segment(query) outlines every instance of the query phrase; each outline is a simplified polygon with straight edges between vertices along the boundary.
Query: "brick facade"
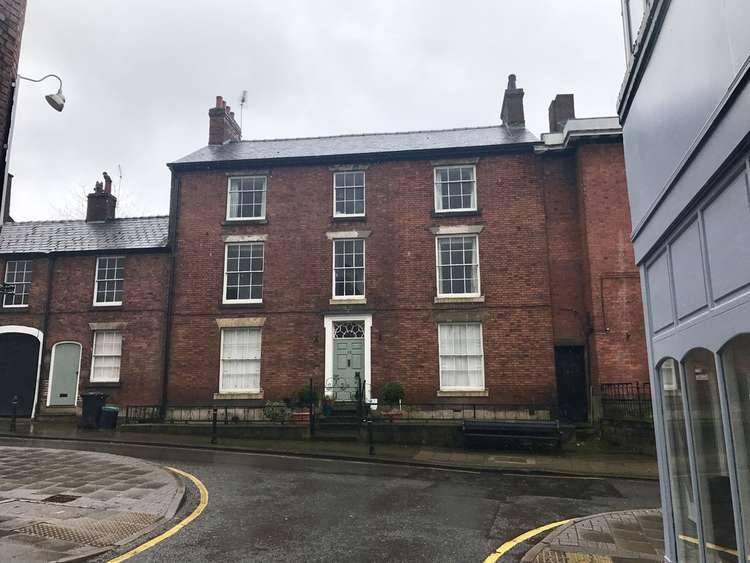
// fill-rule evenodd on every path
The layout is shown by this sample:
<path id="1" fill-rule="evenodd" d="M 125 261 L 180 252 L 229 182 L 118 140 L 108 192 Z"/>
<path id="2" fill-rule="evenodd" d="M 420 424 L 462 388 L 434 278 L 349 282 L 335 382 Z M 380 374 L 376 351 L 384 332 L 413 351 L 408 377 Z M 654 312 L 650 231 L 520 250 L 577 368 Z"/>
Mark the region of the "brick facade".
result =
<path id="1" fill-rule="evenodd" d="M 26 7 L 26 0 L 0 0 L 0 225 L 7 214 L 8 208 L 7 202 L 3 195 L 3 179 L 8 171 L 6 169 L 6 151 L 9 138 L 14 91 L 13 85 L 15 81 L 18 67 Z"/>
<path id="2" fill-rule="evenodd" d="M 585 350 L 585 364 L 574 390 L 595 407 L 600 382 L 648 381 L 640 289 L 634 266 L 621 140 L 617 132 L 604 139 L 593 136 L 557 144 L 521 139 L 523 132 L 502 130 L 507 145 L 456 149 L 444 146 L 437 154 L 401 154 L 284 158 L 170 164 L 173 174 L 169 241 L 158 247 L 114 253 L 126 256 L 123 306 L 104 309 L 92 306 L 96 252 L 63 252 L 35 258 L 28 310 L 0 309 L 0 324 L 35 327 L 44 333 L 40 405 L 45 403 L 52 345 L 64 340 L 83 344 L 80 390 L 103 389 L 120 405 L 202 405 L 232 397 L 219 394 L 222 323 L 253 322 L 262 327 L 260 377 L 262 392 L 241 398 L 251 404 L 288 399 L 311 378 L 320 387 L 326 386 L 327 344 L 326 319 L 341 314 L 368 316 L 373 321 L 368 341 L 372 365 L 365 371 L 372 397 L 380 397 L 385 383 L 397 380 L 405 386 L 407 403 L 473 402 L 556 409 L 559 397 L 560 371 L 556 365 L 556 346 Z M 484 359 L 484 389 L 470 392 L 440 389 L 438 324 L 449 322 L 481 322 Z M 436 230 L 458 227 L 478 232 L 481 297 L 447 300 L 437 298 Z M 223 304 L 225 248 L 227 237 L 253 237 L 264 240 L 263 303 Z M 365 237 L 366 303 L 332 301 L 333 236 L 353 230 Z M 434 167 L 446 163 L 475 165 L 477 211 L 439 215 L 434 208 Z M 92 349 L 91 323 L 125 323 L 120 384 L 94 386 L 89 383 Z M 227 221 L 228 178 L 244 175 L 266 176 L 266 209 L 263 221 Z M 333 218 L 333 179 L 335 171 L 354 168 L 365 172 L 366 217 Z M 236 129 L 229 110 L 220 99 L 210 113 L 211 123 Z M 240 141 L 231 140 L 207 148 L 219 152 Z M 6 267 L 0 254 L 0 273 Z"/>

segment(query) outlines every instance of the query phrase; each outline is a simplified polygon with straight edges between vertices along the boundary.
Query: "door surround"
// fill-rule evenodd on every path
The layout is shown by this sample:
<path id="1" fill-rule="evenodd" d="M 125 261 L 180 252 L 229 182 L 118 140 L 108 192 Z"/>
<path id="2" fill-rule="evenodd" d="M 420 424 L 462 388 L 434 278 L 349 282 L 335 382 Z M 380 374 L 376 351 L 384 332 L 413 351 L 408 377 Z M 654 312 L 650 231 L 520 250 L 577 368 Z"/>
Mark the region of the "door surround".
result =
<path id="1" fill-rule="evenodd" d="M 37 371 L 34 398 L 32 407 L 31 420 L 35 418 L 38 400 L 39 386 L 43 352 L 43 342 L 44 336 L 42 332 L 35 328 L 17 325 L 8 325 L 4 326 L 0 326 L 0 334 L 7 333 L 17 333 L 30 335 L 36 338 L 39 343 L 39 347 Z"/>
<path id="2" fill-rule="evenodd" d="M 80 381 L 80 370 L 82 355 L 82 344 L 74 341 L 61 341 L 54 344 L 52 348 L 49 371 L 49 378 L 47 395 L 46 406 L 49 407 L 51 400 L 51 391 L 53 382 L 54 370 L 55 353 L 58 345 L 63 344 L 76 344 L 79 348 L 79 358 L 76 377 L 76 389 L 74 403 L 73 407 L 78 405 L 78 392 Z"/>
<path id="3" fill-rule="evenodd" d="M 349 321 L 356 321 L 364 323 L 364 362 L 363 366 L 365 385 L 365 400 L 369 402 L 371 395 L 371 338 L 372 314 L 343 314 L 332 314 L 324 316 L 325 341 L 325 367 L 324 382 L 333 379 L 333 356 L 334 322 Z M 332 395 L 327 389 L 325 393 L 327 397 Z"/>

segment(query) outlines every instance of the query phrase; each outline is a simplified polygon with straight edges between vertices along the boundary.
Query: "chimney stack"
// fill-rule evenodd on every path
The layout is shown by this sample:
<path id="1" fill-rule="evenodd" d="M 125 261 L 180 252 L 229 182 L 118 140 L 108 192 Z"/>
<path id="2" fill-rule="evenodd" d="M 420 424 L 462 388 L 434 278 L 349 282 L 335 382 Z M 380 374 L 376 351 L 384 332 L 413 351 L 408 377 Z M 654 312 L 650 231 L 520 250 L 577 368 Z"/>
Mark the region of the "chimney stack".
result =
<path id="1" fill-rule="evenodd" d="M 567 121 L 575 118 L 574 99 L 574 94 L 558 94 L 550 104 L 548 113 L 549 117 L 549 133 L 562 132 Z"/>
<path id="2" fill-rule="evenodd" d="M 104 183 L 97 181 L 93 192 L 88 194 L 86 222 L 103 222 L 115 219 L 115 214 L 117 199 L 111 192 L 111 178 L 106 171 L 103 173 Z"/>
<path id="3" fill-rule="evenodd" d="M 508 78 L 508 85 L 504 94 L 501 112 L 502 125 L 512 129 L 525 127 L 525 123 L 523 103 L 524 91 L 516 86 L 516 74 L 511 74 Z"/>
<path id="4" fill-rule="evenodd" d="M 216 96 L 216 106 L 209 110 L 209 145 L 221 145 L 227 142 L 235 142 L 241 140 L 241 130 L 234 117 L 234 113 L 221 96 Z"/>

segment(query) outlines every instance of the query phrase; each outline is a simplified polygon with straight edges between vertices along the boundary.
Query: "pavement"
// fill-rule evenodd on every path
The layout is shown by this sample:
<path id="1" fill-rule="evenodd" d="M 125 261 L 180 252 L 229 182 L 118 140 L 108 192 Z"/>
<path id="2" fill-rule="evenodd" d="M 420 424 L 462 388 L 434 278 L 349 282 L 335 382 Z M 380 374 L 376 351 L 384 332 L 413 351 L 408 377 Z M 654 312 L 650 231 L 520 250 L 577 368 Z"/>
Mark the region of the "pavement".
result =
<path id="1" fill-rule="evenodd" d="M 658 472 L 656 458 L 641 454 L 609 451 L 599 448 L 583 448 L 550 453 L 512 451 L 469 450 L 392 444 L 375 444 L 375 455 L 369 455 L 368 444 L 359 442 L 344 442 L 312 440 L 276 440 L 224 438 L 220 437 L 217 444 L 211 444 L 208 436 L 200 435 L 129 431 L 83 430 L 77 428 L 75 423 L 18 421 L 17 432 L 9 432 L 9 420 L 0 420 L 0 436 L 23 436 L 52 439 L 66 439 L 151 445 L 176 446 L 224 451 L 240 451 L 262 453 L 287 454 L 339 460 L 364 461 L 431 467 L 539 474 L 629 478 L 658 480 Z"/>
<path id="2" fill-rule="evenodd" d="M 659 483 L 647 480 L 528 473 L 515 470 L 462 469 L 397 463 L 369 463 L 357 460 L 251 452 L 239 449 L 218 449 L 116 442 L 18 437 L 0 439 L 0 445 L 59 448 L 68 451 L 95 450 L 99 453 L 123 454 L 162 466 L 174 467 L 194 475 L 208 489 L 208 504 L 200 516 L 167 540 L 154 545 L 131 560 L 137 563 L 163 562 L 250 561 L 254 563 L 296 561 L 328 563 L 340 561 L 377 562 L 480 563 L 507 541 L 546 523 L 607 512 L 659 507 Z M 187 485 L 184 503 L 168 527 L 190 514 L 197 504 L 197 490 Z M 504 554 L 499 563 L 519 561 L 536 541 L 542 540 L 542 534 Z M 124 546 L 94 559 L 95 563 L 103 563 L 121 550 L 126 551 L 133 546 Z"/>
<path id="3" fill-rule="evenodd" d="M 663 561 L 664 555 L 663 524 L 661 511 L 656 509 L 647 510 L 641 509 L 603 513 L 576 519 L 569 523 L 559 527 L 536 545 L 521 559 L 522 563 L 629 563 Z"/>
<path id="4" fill-rule="evenodd" d="M 128 543 L 150 532 L 175 515 L 186 490 L 182 483 L 171 473 L 151 463 L 130 457 L 104 453 L 45 448 L 0 446 L 0 559 L 4 562 L 70 561 L 90 557 Z"/>

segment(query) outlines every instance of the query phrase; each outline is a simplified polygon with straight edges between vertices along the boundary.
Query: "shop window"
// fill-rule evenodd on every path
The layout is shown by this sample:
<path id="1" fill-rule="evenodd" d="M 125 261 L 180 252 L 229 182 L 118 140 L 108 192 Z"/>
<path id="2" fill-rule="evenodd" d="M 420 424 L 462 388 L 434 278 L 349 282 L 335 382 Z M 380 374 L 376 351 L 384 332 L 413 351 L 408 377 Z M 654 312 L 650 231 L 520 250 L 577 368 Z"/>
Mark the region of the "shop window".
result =
<path id="1" fill-rule="evenodd" d="M 738 482 L 739 496 L 746 553 L 750 553 L 750 334 L 743 334 L 734 338 L 726 345 L 721 354 L 721 358 L 727 392 Z"/>
<path id="2" fill-rule="evenodd" d="M 683 363 L 695 454 L 695 467 L 698 486 L 704 539 L 706 563 L 732 560 L 727 555 L 727 550 L 737 550 L 737 545 L 734 522 L 733 506 L 720 403 L 720 390 L 714 354 L 707 349 L 694 349 L 684 358 Z M 677 539 L 689 542 L 695 537 L 681 537 Z"/>

